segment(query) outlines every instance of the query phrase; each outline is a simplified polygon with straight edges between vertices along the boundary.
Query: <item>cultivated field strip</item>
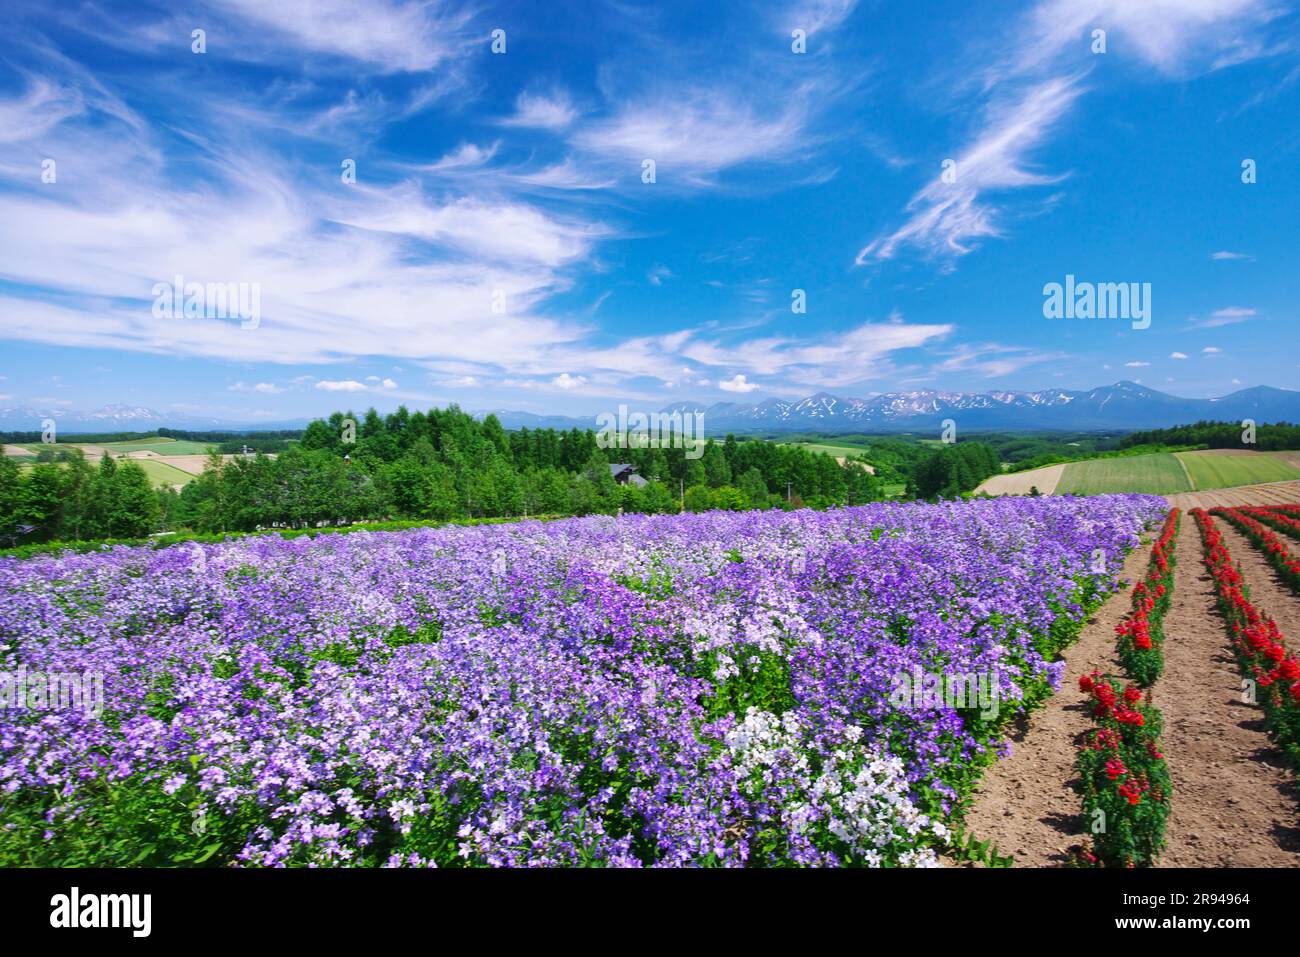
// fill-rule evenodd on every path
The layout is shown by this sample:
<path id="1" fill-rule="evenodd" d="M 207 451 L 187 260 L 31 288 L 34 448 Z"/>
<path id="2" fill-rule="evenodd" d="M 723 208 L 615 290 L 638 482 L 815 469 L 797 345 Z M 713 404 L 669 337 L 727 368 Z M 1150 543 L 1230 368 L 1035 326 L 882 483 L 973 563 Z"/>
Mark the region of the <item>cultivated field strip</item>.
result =
<path id="1" fill-rule="evenodd" d="M 1039 710 L 1018 723 L 1010 735 L 1010 754 L 988 769 L 980 783 L 967 818 L 969 831 L 982 840 L 990 840 L 999 853 L 1013 855 L 1016 866 L 1057 866 L 1070 862 L 1072 849 L 1079 844 L 1086 831 L 1080 812 L 1075 765 L 1076 746 L 1091 727 L 1087 694 L 1080 690 L 1079 679 L 1095 671 L 1120 673 L 1114 628 L 1129 613 L 1129 592 L 1125 591 L 1113 595 L 1089 620 L 1077 641 L 1066 653 L 1060 688 Z M 1128 554 L 1119 576 L 1128 582 L 1142 578 L 1150 554 L 1145 543 Z"/>
<path id="2" fill-rule="evenodd" d="M 1262 729 L 1260 707 L 1243 702 L 1242 678 L 1225 636 L 1224 624 L 1216 606 L 1214 588 L 1202 560 L 1202 541 L 1190 516 L 1179 540 L 1173 604 L 1166 618 L 1165 673 L 1155 687 L 1152 700 L 1164 715 L 1163 745 L 1173 783 L 1172 808 L 1166 831 L 1166 847 L 1157 864 L 1168 867 L 1300 866 L 1300 835 L 1293 781 Z"/>
<path id="3" fill-rule="evenodd" d="M 1282 482 L 1244 486 L 1235 488 L 1171 494 L 1165 496 L 1170 505 L 1188 511 L 1195 508 L 1235 507 L 1251 505 L 1277 505 L 1294 503 L 1300 500 L 1300 481 Z"/>

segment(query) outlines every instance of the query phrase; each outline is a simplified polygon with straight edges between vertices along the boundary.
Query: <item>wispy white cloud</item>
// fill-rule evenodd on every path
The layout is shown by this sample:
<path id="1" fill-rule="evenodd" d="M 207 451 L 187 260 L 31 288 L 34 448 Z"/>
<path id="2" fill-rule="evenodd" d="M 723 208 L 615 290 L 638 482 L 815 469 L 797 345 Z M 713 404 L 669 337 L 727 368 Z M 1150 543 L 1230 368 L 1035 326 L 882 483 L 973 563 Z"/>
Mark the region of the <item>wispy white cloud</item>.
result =
<path id="1" fill-rule="evenodd" d="M 436 0 L 373 0 L 362 9 L 347 0 L 277 0 L 271 4 L 260 0 L 215 0 L 214 8 L 233 15 L 232 24 L 241 25 L 236 42 L 227 43 L 219 32 L 210 37 L 210 46 L 237 57 L 259 53 L 274 42 L 286 42 L 306 50 L 360 62 L 380 72 L 420 71 L 431 70 L 465 50 L 470 40 L 466 34 L 471 17 L 468 8 Z"/>
<path id="2" fill-rule="evenodd" d="M 1185 76 L 1263 55 L 1269 46 L 1259 40 L 1254 31 L 1277 15 L 1277 5 L 1269 0 L 1042 0 L 1032 9 L 1012 55 L 989 71 L 994 76 L 1051 69 L 1073 48 L 1080 57 L 1088 56 L 1091 30 L 1100 28 L 1107 31 L 1107 56 L 1133 57 L 1169 76 Z"/>
<path id="3" fill-rule="evenodd" d="M 956 182 L 944 183 L 935 169 L 934 179 L 913 196 L 906 209 L 910 215 L 903 225 L 872 240 L 857 256 L 858 265 L 891 259 L 909 245 L 928 255 L 962 256 L 972 251 L 980 239 L 1002 236 L 1008 192 L 1055 182 L 1064 177 L 1033 173 L 1027 166 L 1029 156 L 1047 141 L 1084 92 L 1083 78 L 1097 63 L 1090 47 L 1092 29 L 1107 30 L 1107 57 L 1134 58 L 1168 76 L 1187 76 L 1265 55 L 1278 49 L 1260 39 L 1260 29 L 1278 14 L 1269 0 L 1041 0 L 1011 24 L 1009 52 L 1004 41 L 983 46 L 990 63 L 970 73 L 981 81 L 981 95 L 987 97 L 984 120 L 969 146 L 955 152 Z M 969 111 L 971 104 L 957 97 L 962 112 Z"/>
<path id="4" fill-rule="evenodd" d="M 697 88 L 672 91 L 659 97 L 627 103 L 609 118 L 593 121 L 576 132 L 572 141 L 578 149 L 608 161 L 617 161 L 628 177 L 639 177 L 646 158 L 655 161 L 657 182 L 669 185 L 676 181 L 697 185 L 722 170 L 742 164 L 784 162 L 808 150 L 807 126 L 809 117 L 798 91 L 792 91 L 779 109 L 747 102 L 731 91 Z"/>
<path id="5" fill-rule="evenodd" d="M 35 77 L 20 96 L 0 100 L 0 144 L 37 139 L 65 120 L 84 112 L 85 106 L 80 90 L 63 87 L 47 78 Z"/>
<path id="6" fill-rule="evenodd" d="M 1044 352 L 1026 347 L 1011 346 L 997 343 L 962 343 L 947 351 L 943 359 L 931 367 L 931 373 L 972 373 L 988 378 L 997 378 L 1011 374 L 1029 366 L 1051 361 L 1057 361 L 1068 357 L 1061 353 Z"/>
<path id="7" fill-rule="evenodd" d="M 569 126 L 578 117 L 578 112 L 567 95 L 561 92 L 551 94 L 529 93 L 521 93 L 516 102 L 516 110 L 514 114 L 499 121 L 502 125 L 551 130 L 561 130 Z"/>
<path id="8" fill-rule="evenodd" d="M 914 196 L 908 205 L 909 220 L 892 232 L 873 240 L 856 256 L 858 265 L 893 258 L 906 246 L 913 246 L 930 255 L 970 253 L 980 238 L 1000 236 L 999 209 L 990 197 L 999 191 L 1057 183 L 1063 176 L 1039 173 L 1029 168 L 1029 157 L 1078 98 L 1082 90 L 1075 78 L 1055 78 L 1033 87 L 1015 103 L 993 105 L 977 138 L 954 158 L 952 182 L 946 182 L 937 167 L 933 180 Z"/>
<path id="9" fill-rule="evenodd" d="M 857 6 L 858 0 L 797 0 L 790 7 L 772 15 L 779 20 L 779 27 L 787 31 L 797 28 L 805 30 L 810 36 L 837 28 L 849 18 Z"/>
<path id="10" fill-rule="evenodd" d="M 660 265 L 656 265 L 649 270 L 646 278 L 653 286 L 661 286 L 664 280 L 672 277 L 673 273 L 667 267 Z"/>
<path id="11" fill-rule="evenodd" d="M 1232 306 L 1215 310 L 1209 317 L 1201 319 L 1193 317 L 1189 319 L 1189 329 L 1201 329 L 1216 328 L 1243 323 L 1260 317 L 1256 309 L 1236 306 Z"/>

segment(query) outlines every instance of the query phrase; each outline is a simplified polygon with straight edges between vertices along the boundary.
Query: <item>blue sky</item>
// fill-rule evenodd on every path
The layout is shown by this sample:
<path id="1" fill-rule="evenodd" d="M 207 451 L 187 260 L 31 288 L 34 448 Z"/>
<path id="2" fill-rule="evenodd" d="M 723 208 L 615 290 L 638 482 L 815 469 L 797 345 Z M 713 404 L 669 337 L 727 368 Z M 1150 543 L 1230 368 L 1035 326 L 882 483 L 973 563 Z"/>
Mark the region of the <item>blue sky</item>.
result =
<path id="1" fill-rule="evenodd" d="M 1085 388 L 1126 378 L 1187 397 L 1297 382 L 1300 182 L 1300 19 L 1295 4 L 1260 0 L 1042 0 L 990 4 L 814 0 L 792 3 L 412 3 L 274 2 L 25 4 L 8 3 L 0 60 L 0 406 L 89 409 L 112 401 L 241 422 L 295 418 L 347 407 L 447 404 L 581 414 L 631 404 L 897 391 Z M 1123 320 L 1045 319 L 1043 287 L 1070 274 L 1082 281 L 1151 283 L 1152 326 L 1139 331 Z M 246 283 L 260 294 L 258 320 L 157 315 L 155 287 L 180 275 L 188 282 Z M 1244 159 L 1255 160 L 1257 182 L 1242 183 Z M 791 311 L 793 290 L 804 290 L 807 312 Z M 492 52 L 492 31 L 505 30 L 505 53 Z M 203 29 L 207 52 L 193 52 L 193 30 Z M 794 52 L 793 30 L 804 30 L 807 52 Z M 356 182 L 343 182 L 343 161 L 355 161 Z"/>

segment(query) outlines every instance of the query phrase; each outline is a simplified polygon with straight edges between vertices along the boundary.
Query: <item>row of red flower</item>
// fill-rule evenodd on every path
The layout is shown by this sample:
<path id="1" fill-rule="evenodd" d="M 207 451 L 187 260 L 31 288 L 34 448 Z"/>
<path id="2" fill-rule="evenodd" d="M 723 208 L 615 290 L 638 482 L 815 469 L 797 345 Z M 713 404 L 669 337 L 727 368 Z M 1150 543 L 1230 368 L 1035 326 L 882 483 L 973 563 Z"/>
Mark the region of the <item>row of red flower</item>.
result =
<path id="1" fill-rule="evenodd" d="M 1238 509 L 1215 508 L 1209 513 L 1223 518 L 1245 534 L 1248 539 L 1265 553 L 1271 563 L 1291 589 L 1300 595 L 1300 558 L 1291 553 L 1286 541 L 1253 517 Z"/>
<path id="2" fill-rule="evenodd" d="M 1144 579 L 1134 587 L 1130 614 L 1117 626 L 1119 659 L 1132 682 L 1118 692 L 1116 679 L 1096 671 L 1080 679 L 1080 689 L 1090 694 L 1095 730 L 1090 733 L 1075 758 L 1081 780 L 1084 819 L 1092 834 L 1092 848 L 1082 853 L 1088 862 L 1104 866 L 1149 866 L 1164 843 L 1165 823 L 1169 813 L 1171 788 L 1167 765 L 1159 746 L 1162 715 L 1151 705 L 1149 689 L 1163 670 L 1163 619 L 1173 595 L 1174 548 L 1180 525 L 1180 510 L 1172 509 L 1154 546 Z"/>
<path id="3" fill-rule="evenodd" d="M 1204 561 L 1214 583 L 1219 609 L 1225 621 L 1234 652 L 1244 675 L 1250 683 L 1245 689 L 1254 695 L 1264 709 L 1266 727 L 1270 736 L 1284 750 L 1295 765 L 1300 768 L 1300 661 L 1287 653 L 1281 632 L 1276 623 L 1261 612 L 1250 600 L 1243 577 L 1223 542 L 1222 534 L 1204 509 L 1196 509 L 1191 512 L 1201 532 L 1204 550 Z"/>
<path id="4" fill-rule="evenodd" d="M 1181 511 L 1176 508 L 1169 512 L 1160 536 L 1153 547 L 1145 579 L 1134 586 L 1132 597 L 1133 610 L 1116 628 L 1120 661 L 1128 676 L 1143 688 L 1150 687 L 1163 672 L 1163 619 L 1172 598 L 1174 566 L 1174 545 L 1180 524 Z"/>
<path id="5" fill-rule="evenodd" d="M 1300 538 L 1300 521 L 1286 512 L 1262 507 L 1244 507 L 1239 509 L 1240 512 L 1251 517 L 1272 528 L 1296 538 Z"/>

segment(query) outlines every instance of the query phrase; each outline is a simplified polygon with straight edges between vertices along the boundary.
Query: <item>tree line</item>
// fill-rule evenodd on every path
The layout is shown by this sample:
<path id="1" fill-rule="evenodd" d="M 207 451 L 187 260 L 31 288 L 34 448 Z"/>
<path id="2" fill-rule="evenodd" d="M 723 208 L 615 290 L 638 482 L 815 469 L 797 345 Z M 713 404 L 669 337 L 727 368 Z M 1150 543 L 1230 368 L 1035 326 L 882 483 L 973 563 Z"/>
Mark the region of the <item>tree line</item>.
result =
<path id="1" fill-rule="evenodd" d="M 690 455 L 686 448 L 602 448 L 593 429 L 524 428 L 507 432 L 493 414 L 480 420 L 455 407 L 381 415 L 372 409 L 359 417 L 344 411 L 310 423 L 297 441 L 276 433 L 276 454 L 221 455 L 225 441 L 215 446 L 204 471 L 179 492 L 169 487 L 154 491 L 137 463 L 105 457 L 96 467 L 85 461 L 78 449 L 59 446 L 49 459 L 24 470 L 7 458 L 0 473 L 0 534 L 5 544 L 140 537 L 162 529 L 214 533 L 273 528 L 305 528 L 392 519 L 440 521 L 511 517 L 815 507 L 862 504 L 885 499 L 887 486 L 906 486 L 906 496 L 929 498 L 967 493 L 1000 468 L 996 451 L 984 444 L 967 442 L 937 447 L 897 441 L 872 444 L 876 475 L 856 456 L 840 461 L 824 452 L 758 439 L 708 439 Z M 645 483 L 617 484 L 610 463 L 629 464 Z M 168 436 L 196 441 L 227 440 L 228 434 L 167 431 Z"/>
<path id="2" fill-rule="evenodd" d="M 707 440 L 694 458 L 683 447 L 602 449 L 593 430 L 537 428 L 507 432 L 493 414 L 480 420 L 454 406 L 422 412 L 401 408 L 383 417 L 372 409 L 360 417 L 342 411 L 311 423 L 293 449 L 273 457 L 258 454 L 223 463 L 215 456 L 203 473 L 165 506 L 169 517 L 199 531 L 238 531 L 273 525 L 295 526 L 388 518 L 447 520 L 451 519 L 632 512 L 813 506 L 862 503 L 884 498 L 883 484 L 860 462 L 839 463 L 828 455 L 757 440 Z M 610 463 L 632 465 L 645 484 L 617 484 Z"/>
<path id="3" fill-rule="evenodd" d="M 1185 446 L 1200 446 L 1208 448 L 1221 448 L 1254 449 L 1263 451 L 1300 450 L 1300 426 L 1285 422 L 1257 425 L 1254 429 L 1254 445 L 1243 441 L 1243 433 L 1246 429 L 1241 422 L 1221 422 L 1204 420 L 1193 424 L 1131 433 L 1120 442 L 1121 449 L 1144 445 Z"/>
<path id="4" fill-rule="evenodd" d="M 162 516 L 162 502 L 142 468 L 134 461 L 113 459 L 105 455 L 96 467 L 87 462 L 78 450 L 61 450 L 60 461 L 39 462 L 25 471 L 14 458 L 0 455 L 0 542 L 6 546 L 31 542 L 143 537 L 157 530 Z"/>

